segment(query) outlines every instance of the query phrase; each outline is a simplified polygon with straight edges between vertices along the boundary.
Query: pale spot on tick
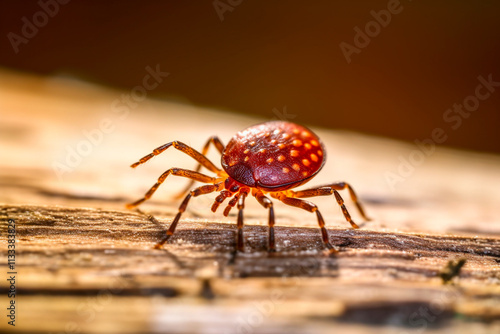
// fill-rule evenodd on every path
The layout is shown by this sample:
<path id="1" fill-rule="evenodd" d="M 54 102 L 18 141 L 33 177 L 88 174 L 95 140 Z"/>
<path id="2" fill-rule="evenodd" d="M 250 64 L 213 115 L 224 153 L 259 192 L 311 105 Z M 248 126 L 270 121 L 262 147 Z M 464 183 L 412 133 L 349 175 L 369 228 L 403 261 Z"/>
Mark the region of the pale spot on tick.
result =
<path id="1" fill-rule="evenodd" d="M 290 153 L 291 156 L 294 157 L 298 157 L 299 155 L 299 151 L 295 150 L 291 150 Z"/>
<path id="2" fill-rule="evenodd" d="M 300 130 L 296 129 L 295 130 L 294 128 L 293 133 L 297 135 L 298 134 L 300 133 Z"/>
<path id="3" fill-rule="evenodd" d="M 308 174 L 306 171 L 303 171 L 302 174 L 305 178 Z"/>
<path id="4" fill-rule="evenodd" d="M 279 146 L 278 147 L 281 149 L 285 148 L 285 144 L 281 143 L 277 145 Z"/>
<path id="5" fill-rule="evenodd" d="M 301 146 L 303 144 L 301 140 L 297 139 L 293 140 L 292 144 L 297 147 Z"/>
<path id="6" fill-rule="evenodd" d="M 284 155 L 280 155 L 278 158 L 278 161 L 282 162 L 286 159 Z"/>
<path id="7" fill-rule="evenodd" d="M 278 134 L 282 131 L 278 129 L 277 129 L 273 131 L 273 134 L 277 135 Z"/>
<path id="8" fill-rule="evenodd" d="M 311 143 L 313 146 L 319 146 L 319 145 L 318 141 L 314 140 L 312 140 Z"/>
<path id="9" fill-rule="evenodd" d="M 272 158 L 270 158 L 266 160 L 267 163 L 271 163 L 275 160 Z"/>
<path id="10" fill-rule="evenodd" d="M 231 166 L 231 167 L 237 164 L 237 161 L 236 160 L 232 160 L 231 162 L 230 160 L 229 166 Z"/>
<path id="11" fill-rule="evenodd" d="M 302 134 L 302 136 L 306 137 L 310 137 L 310 133 L 307 131 L 303 131 Z"/>
<path id="12" fill-rule="evenodd" d="M 320 157 L 321 156 L 323 155 L 323 152 L 320 150 L 318 150 L 317 153 Z"/>
<path id="13" fill-rule="evenodd" d="M 282 137 L 283 139 L 287 139 L 291 136 L 287 133 L 284 133 Z"/>
<path id="14" fill-rule="evenodd" d="M 311 149 L 312 146 L 308 143 L 305 143 L 304 146 L 306 149 Z"/>
<path id="15" fill-rule="evenodd" d="M 250 150 L 248 149 L 247 149 L 242 153 L 247 154 L 248 154 Z"/>
<path id="16" fill-rule="evenodd" d="M 249 161 L 249 157 L 247 155 L 244 160 L 245 162 Z"/>
<path id="17" fill-rule="evenodd" d="M 248 144 L 253 147 L 253 145 L 254 147 L 256 143 L 255 142 L 255 141 L 253 141 Z"/>
<path id="18" fill-rule="evenodd" d="M 276 139 L 274 139 L 270 141 L 271 144 L 275 144 L 276 143 Z"/>
<path id="19" fill-rule="evenodd" d="M 263 148 L 258 151 L 261 153 L 265 153 L 266 151 L 267 150 Z"/>
<path id="20" fill-rule="evenodd" d="M 318 160 L 318 158 L 316 154 L 311 154 L 310 156 L 313 161 L 317 162 Z"/>
<path id="21" fill-rule="evenodd" d="M 285 167 L 282 169 L 283 173 L 288 173 L 290 171 L 289 168 Z"/>
<path id="22" fill-rule="evenodd" d="M 293 164 L 292 167 L 295 171 L 299 171 L 300 170 L 300 166 L 297 164 Z"/>
<path id="23" fill-rule="evenodd" d="M 302 162 L 305 166 L 309 166 L 310 165 L 310 161 L 307 159 L 303 159 Z"/>

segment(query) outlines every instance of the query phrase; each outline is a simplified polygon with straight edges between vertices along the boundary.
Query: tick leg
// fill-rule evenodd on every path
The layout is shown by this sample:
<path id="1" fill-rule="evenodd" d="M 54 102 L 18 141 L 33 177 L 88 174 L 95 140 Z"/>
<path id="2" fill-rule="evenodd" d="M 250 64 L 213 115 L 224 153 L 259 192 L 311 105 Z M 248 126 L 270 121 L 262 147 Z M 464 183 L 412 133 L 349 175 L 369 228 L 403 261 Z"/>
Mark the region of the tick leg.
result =
<path id="1" fill-rule="evenodd" d="M 343 182 L 338 182 L 340 183 L 335 183 L 328 186 L 336 190 L 342 190 L 347 188 L 349 192 L 350 196 L 352 200 L 355 204 L 358 210 L 362 216 L 365 220 L 370 220 L 370 218 L 366 215 L 363 207 L 359 201 L 357 196 L 354 190 L 351 186 L 350 184 Z"/>
<path id="2" fill-rule="evenodd" d="M 207 153 L 211 143 L 215 146 L 221 155 L 224 149 L 224 145 L 220 139 L 216 136 L 213 136 L 208 139 L 203 148 L 201 154 L 205 157 Z M 184 190 L 177 195 L 176 198 L 181 198 L 193 185 L 195 181 L 191 180 L 188 185 L 184 188 Z M 203 164 L 199 163 L 196 167 L 194 171 L 199 172 Z"/>
<path id="3" fill-rule="evenodd" d="M 243 187 L 245 188 L 241 188 L 239 192 L 234 195 L 229 202 L 224 211 L 223 215 L 226 217 L 228 216 L 230 211 L 238 202 L 243 193 L 245 193 L 245 197 L 249 192 L 249 188 Z"/>
<path id="4" fill-rule="evenodd" d="M 132 208 L 137 206 L 150 198 L 154 193 L 157 189 L 165 180 L 170 174 L 178 176 L 186 177 L 200 182 L 209 183 L 215 183 L 221 181 L 220 178 L 211 177 L 198 172 L 193 171 L 179 168 L 170 168 L 159 177 L 157 182 L 152 186 L 144 196 L 144 197 L 140 199 L 135 202 L 127 204 L 127 208 Z"/>
<path id="5" fill-rule="evenodd" d="M 255 192 L 255 196 L 258 202 L 265 208 L 269 209 L 269 217 L 268 221 L 269 229 L 269 235 L 268 239 L 269 245 L 269 250 L 270 252 L 274 252 L 276 251 L 274 230 L 275 220 L 273 205 L 272 201 L 267 197 L 260 191 Z"/>
<path id="6" fill-rule="evenodd" d="M 294 197 L 299 198 L 313 197 L 318 196 L 322 196 L 334 194 L 338 203 L 341 207 L 347 220 L 352 224 L 347 217 L 351 218 L 349 214 L 345 208 L 343 199 L 336 190 L 343 190 L 347 188 L 349 192 L 351 198 L 360 213 L 365 220 L 370 220 L 365 213 L 363 207 L 359 201 L 357 196 L 352 187 L 348 183 L 340 182 L 315 188 L 292 192 Z"/>
<path id="7" fill-rule="evenodd" d="M 199 152 L 187 145 L 181 142 L 177 141 L 173 141 L 163 145 L 153 150 L 153 152 L 147 155 L 142 158 L 137 162 L 131 165 L 132 168 L 134 168 L 141 164 L 143 164 L 155 156 L 160 154 L 170 147 L 172 146 L 177 149 L 193 158 L 194 159 L 211 171 L 218 174 L 221 172 L 221 169 L 217 168 L 209 159 Z"/>
<path id="8" fill-rule="evenodd" d="M 325 223 L 323 218 L 320 212 L 315 204 L 301 199 L 289 197 L 279 193 L 272 196 L 277 198 L 284 203 L 288 205 L 298 207 L 307 211 L 316 213 L 319 227 L 320 227 L 323 242 L 328 249 L 331 254 L 339 252 L 336 248 L 330 243 L 328 233 L 325 227 Z"/>
<path id="9" fill-rule="evenodd" d="M 223 189 L 223 182 L 211 185 L 205 185 L 197 188 L 189 192 L 187 196 L 185 197 L 178 210 L 178 212 L 166 233 L 166 236 L 159 242 L 155 245 L 154 249 L 160 249 L 170 238 L 174 233 L 178 222 L 183 212 L 185 211 L 191 197 L 196 197 L 201 195 L 210 193 L 215 191 L 219 191 Z"/>
<path id="10" fill-rule="evenodd" d="M 237 250 L 241 252 L 244 252 L 244 248 L 243 227 L 243 216 L 244 202 L 247 195 L 247 192 L 242 192 L 240 197 L 239 198 L 237 207 L 239 211 L 238 210 L 237 227 Z"/>
<path id="11" fill-rule="evenodd" d="M 231 197 L 233 193 L 229 191 L 225 190 L 222 190 L 218 196 L 216 198 L 211 208 L 212 212 L 216 212 L 216 211 L 221 204 L 229 197 Z"/>

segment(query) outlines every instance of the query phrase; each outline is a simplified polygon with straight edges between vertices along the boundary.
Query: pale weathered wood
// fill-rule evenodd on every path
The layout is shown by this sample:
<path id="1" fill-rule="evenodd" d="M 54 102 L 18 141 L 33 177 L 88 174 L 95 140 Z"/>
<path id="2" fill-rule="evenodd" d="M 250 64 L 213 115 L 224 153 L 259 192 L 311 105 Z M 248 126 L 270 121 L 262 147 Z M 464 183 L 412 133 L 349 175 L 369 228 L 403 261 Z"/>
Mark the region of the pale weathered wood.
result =
<path id="1" fill-rule="evenodd" d="M 500 330 L 500 225 L 498 205 L 500 198 L 500 157 L 438 148 L 394 187 L 390 187 L 385 175 L 398 170 L 400 158 L 408 158 L 415 146 L 345 132 L 317 129 L 329 152 L 326 168 L 311 184 L 321 184 L 342 180 L 352 182 L 373 221 L 361 222 L 347 194 L 343 194 L 353 217 L 362 227 L 354 231 L 344 219 L 333 198 L 313 199 L 324 214 L 332 242 L 342 249 L 335 257 L 326 257 L 314 215 L 276 203 L 278 253 L 267 254 L 267 212 L 249 198 L 245 211 L 245 254 L 235 253 L 235 210 L 227 219 L 208 211 L 214 196 L 193 199 L 172 241 L 162 250 L 153 249 L 175 214 L 180 201 L 172 198 L 185 184 L 186 180 L 168 179 L 152 199 L 140 207 L 144 213 L 125 209 L 124 204 L 142 196 L 164 169 L 174 166 L 191 168 L 195 162 L 172 150 L 133 170 L 127 166 L 161 144 L 177 138 L 199 149 L 209 135 L 217 134 L 226 142 L 235 131 L 262 120 L 160 101 L 144 100 L 121 120 L 110 107 L 122 93 L 66 80 L 38 78 L 4 72 L 0 77 L 0 108 L 2 116 L 0 217 L 2 225 L 1 253 L 6 258 L 5 233 L 8 218 L 16 221 L 18 312 L 16 332 L 148 333 L 169 332 L 182 333 L 330 333 L 334 331 L 408 333 L 429 329 L 435 332 L 495 333 Z M 88 154 L 61 176 L 53 168 L 54 162 L 65 163 L 68 151 L 89 140 L 89 133 L 96 136 Z M 444 286 L 439 274 L 450 260 L 467 259 L 458 277 Z M 115 127 L 100 138 L 96 135 L 100 122 L 107 117 Z M 3 319 L 0 323 L 1 331 L 14 331 Z M 6 295 L 6 281 L 0 281 L 1 295 Z M 209 154 L 218 163 L 216 152 Z M 158 221 L 147 219 L 151 213 Z"/>

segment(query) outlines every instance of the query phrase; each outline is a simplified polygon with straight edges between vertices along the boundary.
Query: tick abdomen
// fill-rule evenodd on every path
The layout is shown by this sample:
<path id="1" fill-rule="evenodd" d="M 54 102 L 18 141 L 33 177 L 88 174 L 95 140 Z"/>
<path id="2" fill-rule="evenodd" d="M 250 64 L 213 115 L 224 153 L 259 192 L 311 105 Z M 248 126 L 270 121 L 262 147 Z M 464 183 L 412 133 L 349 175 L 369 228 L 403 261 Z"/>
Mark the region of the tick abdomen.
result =
<path id="1" fill-rule="evenodd" d="M 292 123 L 280 121 L 275 121 L 256 125 L 239 132 L 230 140 L 222 155 L 222 165 L 227 174 L 242 184 L 252 187 L 257 187 L 269 190 L 282 190 L 291 188 L 304 183 L 320 171 L 325 161 L 325 151 L 317 135 L 305 127 Z"/>

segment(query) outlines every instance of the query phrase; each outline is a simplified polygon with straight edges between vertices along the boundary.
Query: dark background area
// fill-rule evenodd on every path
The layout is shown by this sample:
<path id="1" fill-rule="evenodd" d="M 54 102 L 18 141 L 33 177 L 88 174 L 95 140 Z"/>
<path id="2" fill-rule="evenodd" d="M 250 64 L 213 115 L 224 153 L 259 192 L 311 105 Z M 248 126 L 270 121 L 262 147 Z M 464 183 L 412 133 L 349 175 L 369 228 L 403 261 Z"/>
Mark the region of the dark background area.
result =
<path id="1" fill-rule="evenodd" d="M 21 1 L 0 1 L 0 67 L 48 75 L 70 75 L 94 82 L 129 90 L 142 82 L 146 66 L 160 65 L 161 69 L 170 73 L 168 79 L 152 92 L 152 96 L 178 99 L 201 105 L 248 114 L 257 114 L 270 119 L 276 116 L 272 109 L 283 110 L 284 105 L 295 122 L 341 129 L 347 129 L 412 141 L 430 138 L 433 128 L 442 127 L 448 136 L 443 145 L 483 151 L 500 152 L 500 86 L 455 130 L 442 118 L 445 111 L 474 93 L 480 75 L 486 78 L 491 74 L 494 81 L 500 82 L 500 1 L 400 1 L 401 13 L 391 15 L 391 21 L 347 62 L 339 45 L 344 42 L 354 45 L 355 27 L 365 30 L 365 25 L 374 19 L 371 11 L 387 10 L 389 1 L 218 1 L 230 8 L 220 16 L 214 6 L 214 1 L 117 1 L 75 0 L 54 7 L 55 0 Z M 56 13 L 38 28 L 38 32 L 25 43 L 19 44 L 17 54 L 9 39 L 9 32 L 21 36 L 26 20 L 32 23 L 42 9 L 41 3 L 49 4 Z"/>

